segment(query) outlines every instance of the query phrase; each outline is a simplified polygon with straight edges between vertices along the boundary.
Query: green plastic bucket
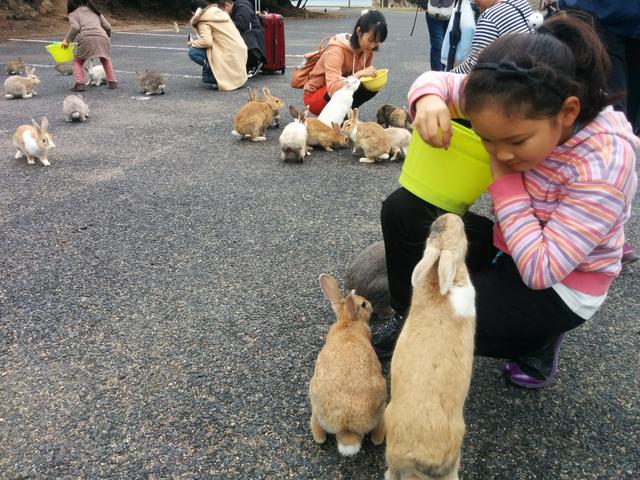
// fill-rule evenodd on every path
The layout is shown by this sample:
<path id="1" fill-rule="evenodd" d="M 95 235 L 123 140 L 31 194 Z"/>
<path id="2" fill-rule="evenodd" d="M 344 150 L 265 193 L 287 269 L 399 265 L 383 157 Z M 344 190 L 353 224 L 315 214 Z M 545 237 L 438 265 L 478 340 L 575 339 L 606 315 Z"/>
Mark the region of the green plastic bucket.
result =
<path id="1" fill-rule="evenodd" d="M 72 43 L 69 44 L 68 48 L 62 48 L 61 43 L 60 42 L 56 42 L 49 44 L 45 47 L 56 63 L 61 63 L 70 62 L 73 58 L 73 54 L 74 44 Z"/>
<path id="2" fill-rule="evenodd" d="M 452 137 L 449 149 L 435 148 L 425 143 L 415 129 L 414 130 L 399 180 L 401 185 L 416 196 L 444 210 L 461 215 L 474 203 L 492 181 L 489 165 L 489 156 L 480 139 L 473 131 L 452 121 Z"/>

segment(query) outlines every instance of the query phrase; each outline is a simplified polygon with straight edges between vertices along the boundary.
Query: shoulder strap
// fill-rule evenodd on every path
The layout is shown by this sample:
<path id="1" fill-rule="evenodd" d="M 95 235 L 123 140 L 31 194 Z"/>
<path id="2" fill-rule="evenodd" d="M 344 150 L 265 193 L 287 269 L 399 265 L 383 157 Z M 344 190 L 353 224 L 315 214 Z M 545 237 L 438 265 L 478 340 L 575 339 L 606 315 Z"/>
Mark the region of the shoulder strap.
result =
<path id="1" fill-rule="evenodd" d="M 509 1 L 502 2 L 508 5 L 515 9 L 520 15 L 528 29 L 530 33 L 534 33 L 532 29 L 529 25 L 528 21 L 521 9 L 514 4 Z"/>

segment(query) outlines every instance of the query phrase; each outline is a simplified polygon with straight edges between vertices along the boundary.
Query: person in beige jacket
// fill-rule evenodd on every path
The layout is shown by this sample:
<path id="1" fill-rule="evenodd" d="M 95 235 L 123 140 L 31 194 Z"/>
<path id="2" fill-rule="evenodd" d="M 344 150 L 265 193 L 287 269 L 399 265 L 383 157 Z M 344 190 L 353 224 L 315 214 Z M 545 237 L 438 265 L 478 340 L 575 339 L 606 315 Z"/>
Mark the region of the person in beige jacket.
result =
<path id="1" fill-rule="evenodd" d="M 217 84 L 219 90 L 232 90 L 242 87 L 247 81 L 246 63 L 248 54 L 246 46 L 238 30 L 228 14 L 222 8 L 226 0 L 219 0 L 215 2 L 204 2 L 205 7 L 198 8 L 190 22 L 199 37 L 188 41 L 189 49 L 189 57 L 195 62 L 203 66 L 203 82 Z M 212 81 L 205 82 L 209 67 L 213 75 Z"/>

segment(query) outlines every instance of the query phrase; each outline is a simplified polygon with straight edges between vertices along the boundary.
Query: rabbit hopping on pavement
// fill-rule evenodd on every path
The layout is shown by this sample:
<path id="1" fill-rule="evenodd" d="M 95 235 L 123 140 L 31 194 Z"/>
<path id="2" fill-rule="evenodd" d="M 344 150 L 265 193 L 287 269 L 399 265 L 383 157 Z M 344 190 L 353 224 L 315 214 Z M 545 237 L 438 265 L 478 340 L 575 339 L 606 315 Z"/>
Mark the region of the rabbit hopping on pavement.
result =
<path id="1" fill-rule="evenodd" d="M 48 130 L 49 123 L 47 118 L 43 117 L 40 125 L 32 119 L 32 125 L 23 125 L 19 126 L 13 136 L 12 142 L 16 150 L 15 158 L 18 159 L 26 156 L 28 164 L 34 164 L 36 158 L 45 166 L 49 166 L 48 155 L 49 150 L 56 148 L 52 137 Z"/>

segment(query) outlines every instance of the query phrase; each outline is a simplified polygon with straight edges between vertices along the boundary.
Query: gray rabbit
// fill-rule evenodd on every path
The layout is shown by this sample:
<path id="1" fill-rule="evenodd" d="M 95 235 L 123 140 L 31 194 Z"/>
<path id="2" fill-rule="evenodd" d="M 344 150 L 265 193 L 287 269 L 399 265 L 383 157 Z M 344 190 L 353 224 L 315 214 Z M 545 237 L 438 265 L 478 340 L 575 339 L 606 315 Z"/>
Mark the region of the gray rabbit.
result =
<path id="1" fill-rule="evenodd" d="M 146 95 L 165 94 L 165 81 L 163 77 L 157 73 L 146 69 L 142 73 L 136 71 L 142 92 Z"/>
<path id="2" fill-rule="evenodd" d="M 25 64 L 23 60 L 19 56 L 15 58 L 8 61 L 5 66 L 5 71 L 7 75 L 11 75 L 22 74 L 22 72 L 25 68 Z"/>
<path id="3" fill-rule="evenodd" d="M 64 76 L 73 75 L 73 69 L 72 65 L 65 63 L 59 63 L 55 65 L 55 69 L 60 75 Z"/>
<path id="4" fill-rule="evenodd" d="M 345 283 L 346 287 L 349 291 L 354 290 L 371 302 L 373 309 L 373 314 L 378 318 L 383 318 L 392 314 L 393 312 L 390 306 L 390 295 L 387 274 L 385 249 L 383 241 L 378 241 L 366 247 L 360 254 L 358 254 L 349 267 L 345 276 Z"/>
<path id="5" fill-rule="evenodd" d="M 86 118 L 89 117 L 89 108 L 85 101 L 84 97 L 77 95 L 69 95 L 64 99 L 63 106 L 63 112 L 66 122 L 72 122 L 75 120 L 82 122 L 86 121 Z"/>

